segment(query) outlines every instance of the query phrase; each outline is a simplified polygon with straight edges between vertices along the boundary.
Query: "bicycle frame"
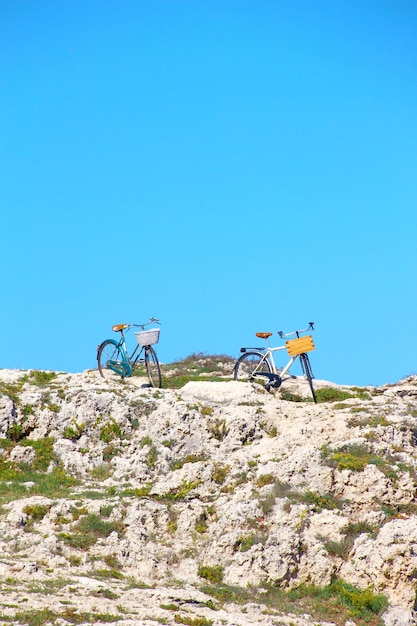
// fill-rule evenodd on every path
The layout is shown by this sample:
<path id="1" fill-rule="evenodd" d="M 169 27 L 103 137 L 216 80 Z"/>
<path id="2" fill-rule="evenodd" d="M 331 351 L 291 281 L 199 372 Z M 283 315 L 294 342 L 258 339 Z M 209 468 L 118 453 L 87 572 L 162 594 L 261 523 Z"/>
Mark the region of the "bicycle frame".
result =
<path id="1" fill-rule="evenodd" d="M 140 359 L 141 355 L 144 350 L 144 346 L 140 346 L 137 344 L 132 354 L 130 356 L 127 348 L 126 341 L 125 337 L 122 330 L 122 335 L 118 345 L 123 355 L 124 362 L 121 366 L 117 363 L 109 365 L 109 369 L 111 369 L 120 375 L 122 372 L 124 377 L 128 377 L 131 376 L 133 368 L 140 360 L 144 361 L 144 358 Z"/>
<path id="2" fill-rule="evenodd" d="M 119 342 L 114 341 L 114 343 L 120 350 L 122 354 L 123 358 L 122 363 L 110 361 L 107 366 L 108 368 L 115 372 L 119 375 L 123 377 L 127 377 L 131 376 L 132 372 L 132 367 L 131 360 L 128 353 L 126 345 L 126 341 L 124 335 L 122 330 Z"/>
<path id="3" fill-rule="evenodd" d="M 284 334 L 281 330 L 277 333 L 282 339 L 290 337 L 294 337 L 294 339 L 286 341 L 285 345 L 274 347 L 269 346 L 269 338 L 273 333 L 257 333 L 257 336 L 265 340 L 267 345 L 266 348 L 241 348 L 241 353 L 251 353 L 259 356 L 259 361 L 251 373 L 251 376 L 260 376 L 267 379 L 266 388 L 278 388 L 285 379 L 291 377 L 295 378 L 295 376 L 287 375 L 296 360 L 300 359 L 301 366 L 303 373 L 308 380 L 312 393 L 314 401 L 317 402 L 312 383 L 313 375 L 309 358 L 306 352 L 314 349 L 314 345 L 311 335 L 300 337 L 301 334 L 314 329 L 314 323 L 310 322 L 308 328 Z M 278 352 L 283 350 L 287 350 L 290 358 L 287 364 L 282 368 L 277 368 L 274 358 L 274 353 Z M 242 356 L 237 362 L 235 366 L 235 379 L 237 379 L 239 363 L 246 357 Z M 261 371 L 267 366 L 268 371 Z"/>
<path id="4" fill-rule="evenodd" d="M 129 355 L 124 330 L 129 330 L 133 327 L 142 328 L 143 331 L 147 325 L 154 322 L 159 323 L 155 318 L 151 318 L 150 321 L 144 324 L 129 324 L 119 330 L 121 336 L 119 341 L 114 340 L 114 345 L 122 351 L 123 363 L 110 361 L 107 366 L 107 367 L 122 377 L 131 377 L 134 366 L 139 362 L 145 361 L 144 357 L 140 358 L 146 347 L 138 343 L 135 347 L 131 355 Z"/>
<path id="5" fill-rule="evenodd" d="M 259 363 L 260 368 L 266 359 L 269 362 L 274 376 L 279 376 L 282 381 L 289 370 L 300 355 L 295 356 L 291 357 L 289 361 L 284 368 L 277 368 L 275 362 L 273 354 L 279 351 L 286 350 L 286 345 L 282 346 L 274 347 L 270 347 L 267 339 L 267 346 L 266 350 L 263 348 L 243 348 L 241 352 L 252 351 L 250 350 L 256 351 L 260 353 L 262 352 L 262 358 Z M 254 372 L 255 375 L 264 376 L 269 377 L 267 373 L 261 372 Z"/>

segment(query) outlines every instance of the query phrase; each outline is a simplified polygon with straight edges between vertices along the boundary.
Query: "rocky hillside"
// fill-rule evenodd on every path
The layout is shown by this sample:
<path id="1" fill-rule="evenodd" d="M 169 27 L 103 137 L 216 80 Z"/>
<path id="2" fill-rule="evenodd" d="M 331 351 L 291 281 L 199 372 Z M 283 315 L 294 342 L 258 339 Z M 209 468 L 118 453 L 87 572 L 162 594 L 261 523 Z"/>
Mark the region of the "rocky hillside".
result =
<path id="1" fill-rule="evenodd" d="M 317 381 L 319 404 L 312 403 L 303 380 L 290 381 L 275 393 L 267 393 L 261 385 L 230 381 L 230 363 L 219 358 L 210 372 L 204 371 L 204 359 L 189 360 L 188 376 L 178 367 L 165 372 L 164 389 L 149 388 L 142 377 L 106 382 L 93 370 L 81 374 L 0 370 L 0 546 L 0 623 L 5 624 L 94 624 L 117 623 L 121 625 L 188 624 L 192 626 L 249 625 L 288 626 L 384 624 L 390 626 L 416 625 L 417 533 L 417 376 L 379 388 L 350 388 Z"/>

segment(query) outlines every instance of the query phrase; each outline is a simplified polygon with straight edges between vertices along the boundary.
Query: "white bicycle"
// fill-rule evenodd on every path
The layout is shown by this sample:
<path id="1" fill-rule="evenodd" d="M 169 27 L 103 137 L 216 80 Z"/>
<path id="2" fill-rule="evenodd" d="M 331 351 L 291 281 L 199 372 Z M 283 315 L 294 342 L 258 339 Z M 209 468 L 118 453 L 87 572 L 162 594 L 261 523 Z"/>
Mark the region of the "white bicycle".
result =
<path id="1" fill-rule="evenodd" d="M 297 377 L 288 374 L 295 361 L 299 358 L 303 372 L 308 381 L 314 401 L 317 402 L 312 380 L 314 378 L 307 352 L 316 349 L 311 335 L 299 336 L 314 329 L 314 322 L 310 322 L 308 328 L 287 333 L 277 332 L 281 339 L 295 336 L 295 338 L 287 340 L 284 345 L 272 348 L 269 344 L 269 338 L 274 333 L 268 332 L 257 332 L 256 336 L 265 340 L 267 344 L 266 348 L 256 348 L 244 347 L 240 349 L 242 354 L 236 362 L 234 369 L 234 379 L 240 381 L 253 381 L 257 376 L 266 378 L 265 386 L 267 390 L 279 388 L 285 379 Z M 274 359 L 274 352 L 287 350 L 290 360 L 283 368 L 277 368 Z"/>

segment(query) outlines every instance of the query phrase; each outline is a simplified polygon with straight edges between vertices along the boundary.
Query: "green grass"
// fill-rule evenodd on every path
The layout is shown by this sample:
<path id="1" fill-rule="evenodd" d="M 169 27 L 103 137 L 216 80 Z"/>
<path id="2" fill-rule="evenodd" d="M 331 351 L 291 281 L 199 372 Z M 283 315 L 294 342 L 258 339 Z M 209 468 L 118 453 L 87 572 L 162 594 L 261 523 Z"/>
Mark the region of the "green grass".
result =
<path id="1" fill-rule="evenodd" d="M 28 380 L 28 374 L 24 374 L 18 381 L 14 383 L 8 383 L 1 381 L 0 384 L 0 394 L 6 395 L 13 401 L 15 405 L 20 405 L 20 399 L 19 395 L 24 385 Z"/>
<path id="2" fill-rule="evenodd" d="M 270 485 L 270 490 L 259 498 L 259 504 L 265 516 L 271 511 L 275 504 L 277 498 L 287 498 L 290 503 L 304 503 L 316 511 L 320 511 L 324 509 L 330 510 L 343 508 L 343 501 L 335 497 L 331 493 L 319 494 L 308 490 L 304 492 L 292 490 L 288 484 L 270 478 L 270 475 L 264 475 L 258 478 L 258 486 Z"/>
<path id="3" fill-rule="evenodd" d="M 180 469 L 187 463 L 194 463 L 202 461 L 206 461 L 207 457 L 204 453 L 198 455 L 192 454 L 190 454 L 182 458 L 172 462 L 169 468 L 173 471 Z"/>
<path id="4" fill-rule="evenodd" d="M 361 388 L 357 387 L 352 387 L 348 390 L 344 390 L 336 388 L 330 387 L 326 387 L 315 390 L 316 397 L 318 403 L 325 402 L 341 402 L 344 400 L 355 398 L 366 400 L 370 400 L 370 394 L 365 390 Z M 336 408 L 345 408 L 345 406 L 340 406 L 340 405 Z"/>
<path id="5" fill-rule="evenodd" d="M 95 623 L 99 622 L 114 623 L 123 619 L 123 617 L 106 613 L 85 613 L 87 612 L 78 613 L 73 607 L 69 607 L 63 611 L 58 612 L 48 608 L 38 610 L 18 611 L 13 618 L 0 613 L 0 619 L 5 622 L 24 624 L 28 626 L 43 626 L 47 623 L 56 623 L 56 620 L 61 619 L 71 624 L 81 624 L 86 622 Z"/>
<path id="6" fill-rule="evenodd" d="M 51 381 L 55 379 L 57 375 L 54 371 L 47 371 L 35 370 L 30 373 L 28 378 L 28 382 L 40 387 L 44 387 L 48 385 Z"/>
<path id="7" fill-rule="evenodd" d="M 376 536 L 377 530 L 375 527 L 370 525 L 365 522 L 358 522 L 356 523 L 350 523 L 341 531 L 345 533 L 345 537 L 340 541 L 331 541 L 323 543 L 325 548 L 330 555 L 337 556 L 345 559 L 348 555 L 353 546 L 355 540 L 361 533 L 367 533 L 374 537 Z"/>
<path id="8" fill-rule="evenodd" d="M 35 467 L 24 464 L 16 464 L 0 459 L 0 503 L 9 502 L 30 495 L 42 495 L 50 498 L 65 497 L 69 497 L 74 486 L 80 484 L 77 480 L 69 476 L 63 468 L 57 467 L 47 474 L 44 469 L 36 469 Z M 34 483 L 29 489 L 24 483 Z M 45 461 L 41 458 L 39 462 L 41 464 Z"/>
<path id="9" fill-rule="evenodd" d="M 357 624 L 362 623 L 371 626 L 384 626 L 381 616 L 388 606 L 388 601 L 384 596 L 374 594 L 370 589 L 360 590 L 342 580 L 334 580 L 329 586 L 321 587 L 302 585 L 290 591 L 287 591 L 273 585 L 267 585 L 262 589 L 248 587 L 244 588 L 217 583 L 200 587 L 203 592 L 213 597 L 222 606 L 226 603 L 233 603 L 244 605 L 251 603 L 258 603 L 266 606 L 270 610 L 277 611 L 287 614 L 302 615 L 306 613 L 310 614 L 315 621 L 324 620 L 332 620 L 336 625 L 344 626 L 347 620 L 355 619 Z"/>
<path id="10" fill-rule="evenodd" d="M 235 362 L 235 358 L 225 355 L 207 355 L 203 353 L 193 353 L 183 359 L 177 361 L 166 365 L 161 365 L 162 373 L 163 387 L 177 389 L 183 387 L 187 382 L 194 381 L 219 381 L 232 380 L 233 376 L 233 369 Z"/>
<path id="11" fill-rule="evenodd" d="M 74 527 L 71 532 L 59 533 L 58 538 L 71 547 L 84 550 L 88 549 L 97 542 L 99 538 L 107 538 L 112 532 L 116 532 L 122 536 L 124 528 L 120 521 L 109 521 L 103 520 L 98 514 L 89 514 L 80 519 Z"/>
<path id="12" fill-rule="evenodd" d="M 175 623 L 184 624 L 188 626 L 212 626 L 214 620 L 210 620 L 203 616 L 200 617 L 198 616 L 194 618 L 190 616 L 186 616 L 178 614 L 175 614 L 174 619 Z"/>

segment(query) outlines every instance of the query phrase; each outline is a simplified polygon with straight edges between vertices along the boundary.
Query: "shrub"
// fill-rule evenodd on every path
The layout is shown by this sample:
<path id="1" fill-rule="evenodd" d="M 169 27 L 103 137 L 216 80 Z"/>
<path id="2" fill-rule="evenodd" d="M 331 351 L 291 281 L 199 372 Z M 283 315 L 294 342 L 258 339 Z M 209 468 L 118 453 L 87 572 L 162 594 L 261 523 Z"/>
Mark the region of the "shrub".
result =
<path id="1" fill-rule="evenodd" d="M 351 398 L 355 397 L 352 393 L 336 388 L 328 387 L 317 389 L 315 392 L 316 397 L 318 402 L 339 402 Z"/>
<path id="2" fill-rule="evenodd" d="M 49 371 L 45 371 L 35 370 L 30 374 L 29 381 L 37 386 L 42 387 L 46 386 L 50 382 L 57 377 L 56 372 Z"/>
<path id="3" fill-rule="evenodd" d="M 388 605 L 387 599 L 381 595 L 375 595 L 370 588 L 360 590 L 342 580 L 335 580 L 330 586 L 330 590 L 339 598 L 342 603 L 349 607 L 354 617 L 365 617 L 370 614 L 380 613 L 386 609 Z"/>
<path id="4" fill-rule="evenodd" d="M 119 425 L 115 421 L 114 419 L 110 419 L 108 423 L 103 426 L 100 432 L 99 439 L 105 443 L 109 443 L 113 440 L 117 438 L 118 439 L 122 439 L 122 432 Z"/>
<path id="5" fill-rule="evenodd" d="M 305 398 L 300 395 L 284 389 L 280 392 L 280 396 L 282 400 L 293 402 L 305 402 L 307 398 Z"/>
<path id="6" fill-rule="evenodd" d="M 264 474 L 259 476 L 256 482 L 259 487 L 262 487 L 268 485 L 273 484 L 276 482 L 274 477 L 270 474 Z"/>
<path id="7" fill-rule="evenodd" d="M 224 483 L 226 477 L 230 470 L 230 466 L 229 465 L 223 466 L 219 465 L 215 465 L 214 470 L 212 477 L 212 478 L 215 483 L 220 485 Z"/>
<path id="8" fill-rule="evenodd" d="M 221 419 L 216 419 L 212 420 L 208 420 L 206 422 L 208 430 L 213 437 L 222 442 L 227 433 L 227 428 L 225 419 L 219 420 Z"/>
<path id="9" fill-rule="evenodd" d="M 34 523 L 42 520 L 49 511 L 52 505 L 43 505 L 37 504 L 39 505 L 27 505 L 23 508 L 23 512 L 28 515 L 28 519 L 25 526 L 27 531 Z"/>
<path id="10" fill-rule="evenodd" d="M 122 533 L 123 528 L 120 522 L 114 521 L 103 521 L 98 514 L 89 514 L 80 519 L 74 527 L 74 533 L 60 533 L 58 537 L 73 548 L 87 549 L 96 543 L 99 538 L 106 538 L 113 532 Z"/>
<path id="11" fill-rule="evenodd" d="M 75 419 L 74 421 L 73 419 L 73 425 L 71 426 L 66 427 L 63 432 L 63 437 L 66 439 L 74 440 L 78 440 L 82 435 L 85 429 L 85 424 L 78 424 Z"/>
<path id="12" fill-rule="evenodd" d="M 252 546 L 261 543 L 265 543 L 265 536 L 260 535 L 256 534 L 251 534 L 247 536 L 240 536 L 238 540 L 235 543 L 233 547 L 234 551 L 245 552 L 250 550 Z"/>
<path id="13" fill-rule="evenodd" d="M 367 446 L 360 444 L 353 444 L 344 447 L 337 451 L 332 451 L 325 447 L 321 450 L 322 457 L 329 464 L 337 467 L 339 470 L 348 469 L 352 471 L 363 471 L 366 466 L 372 461 L 372 456 Z"/>
<path id="14" fill-rule="evenodd" d="M 199 480 L 188 482 L 183 479 L 181 486 L 172 489 L 167 493 L 162 496 L 162 499 L 172 500 L 176 501 L 184 499 L 188 494 L 191 491 L 200 485 L 201 481 Z"/>
<path id="15" fill-rule="evenodd" d="M 206 460 L 206 455 L 202 454 L 199 455 L 191 454 L 183 458 L 176 461 L 173 461 L 170 466 L 170 469 L 174 471 L 180 469 L 187 463 L 194 463 Z"/>
<path id="16" fill-rule="evenodd" d="M 198 576 L 207 580 L 213 584 L 217 584 L 223 581 L 224 568 L 221 566 L 208 566 L 200 565 L 197 572 Z"/>
<path id="17" fill-rule="evenodd" d="M 313 505 L 317 510 L 325 509 L 329 509 L 329 510 L 342 508 L 342 502 L 331 494 L 330 493 L 322 495 L 309 491 L 307 491 L 302 497 L 302 501 L 307 504 Z"/>
<path id="18" fill-rule="evenodd" d="M 147 455 L 146 462 L 147 466 L 151 469 L 155 467 L 158 456 L 158 452 L 156 447 L 152 445 L 149 450 Z"/>

